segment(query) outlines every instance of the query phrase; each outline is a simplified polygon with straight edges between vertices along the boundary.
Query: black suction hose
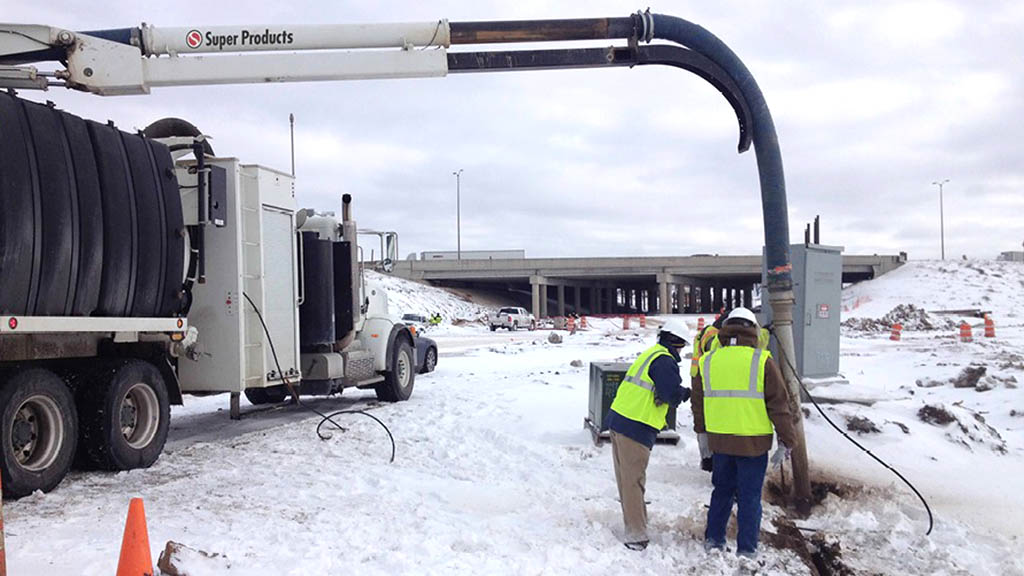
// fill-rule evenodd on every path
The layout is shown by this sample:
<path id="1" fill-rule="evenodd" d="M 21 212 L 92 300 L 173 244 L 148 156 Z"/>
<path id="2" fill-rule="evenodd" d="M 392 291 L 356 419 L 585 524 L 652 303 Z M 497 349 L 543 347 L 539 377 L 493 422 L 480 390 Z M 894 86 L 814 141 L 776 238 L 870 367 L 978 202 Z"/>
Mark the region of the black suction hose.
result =
<path id="1" fill-rule="evenodd" d="M 928 515 L 929 525 L 925 535 L 930 535 L 934 524 L 932 512 L 926 500 L 914 485 L 897 470 L 884 461 L 858 442 L 833 422 L 811 395 L 801 379 L 796 377 L 801 388 L 824 419 L 838 432 L 850 442 L 873 459 L 896 475 L 903 483 L 907 485 L 920 500 L 924 506 Z M 782 346 L 777 346 L 779 351 L 794 375 L 798 374 L 790 358 L 786 355 Z M 771 326 L 766 327 L 774 338 L 775 335 Z"/>

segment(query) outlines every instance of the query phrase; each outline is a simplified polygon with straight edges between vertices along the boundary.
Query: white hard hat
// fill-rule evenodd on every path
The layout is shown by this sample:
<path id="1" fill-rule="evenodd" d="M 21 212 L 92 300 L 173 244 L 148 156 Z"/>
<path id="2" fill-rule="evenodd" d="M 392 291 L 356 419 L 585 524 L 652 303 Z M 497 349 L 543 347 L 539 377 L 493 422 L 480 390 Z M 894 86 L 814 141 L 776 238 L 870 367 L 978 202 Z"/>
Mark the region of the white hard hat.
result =
<path id="1" fill-rule="evenodd" d="M 689 328 L 683 320 L 678 318 L 669 318 L 660 328 L 659 333 L 667 333 L 671 334 L 677 338 L 683 340 L 685 346 L 687 342 L 687 337 L 689 333 Z"/>
<path id="2" fill-rule="evenodd" d="M 756 317 L 752 311 L 744 307 L 737 307 L 730 312 L 725 321 L 724 324 L 728 324 L 733 320 L 740 319 L 745 320 L 756 326 L 758 322 Z"/>

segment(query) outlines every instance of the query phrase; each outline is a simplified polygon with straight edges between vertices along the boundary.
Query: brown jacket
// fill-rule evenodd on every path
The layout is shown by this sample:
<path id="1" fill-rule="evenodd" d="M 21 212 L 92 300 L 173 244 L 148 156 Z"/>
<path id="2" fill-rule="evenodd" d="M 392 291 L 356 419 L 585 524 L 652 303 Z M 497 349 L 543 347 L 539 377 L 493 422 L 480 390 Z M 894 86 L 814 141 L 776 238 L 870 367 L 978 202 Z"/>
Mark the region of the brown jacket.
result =
<path id="1" fill-rule="evenodd" d="M 788 392 L 779 368 L 773 358 L 769 358 L 765 366 L 765 402 L 768 415 L 781 442 L 792 448 L 796 442 L 796 436 L 789 408 Z M 772 445 L 772 435 L 752 436 L 740 436 L 725 434 L 708 433 L 708 442 L 711 452 L 746 457 L 759 456 L 769 451 Z M 733 325 L 727 325 L 719 332 L 718 337 L 722 346 L 728 346 L 733 338 L 737 339 L 734 345 L 755 347 L 757 342 L 758 332 L 756 328 Z M 703 385 L 700 373 L 692 379 L 692 397 L 690 402 L 694 420 L 694 432 L 705 433 Z"/>

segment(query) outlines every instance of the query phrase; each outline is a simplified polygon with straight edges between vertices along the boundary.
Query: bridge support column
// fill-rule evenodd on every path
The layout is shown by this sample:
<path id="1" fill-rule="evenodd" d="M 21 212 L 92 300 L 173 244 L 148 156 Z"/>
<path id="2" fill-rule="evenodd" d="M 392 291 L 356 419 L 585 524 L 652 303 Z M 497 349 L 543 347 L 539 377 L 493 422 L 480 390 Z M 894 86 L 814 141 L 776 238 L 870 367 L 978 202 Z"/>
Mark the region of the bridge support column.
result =
<path id="1" fill-rule="evenodd" d="M 667 314 L 671 313 L 670 288 L 670 284 L 666 281 L 659 281 L 659 314 Z"/>
<path id="2" fill-rule="evenodd" d="M 530 280 L 532 292 L 532 313 L 535 318 L 539 319 L 546 316 L 547 302 L 547 291 L 546 278 L 541 276 L 531 276 Z"/>
<path id="3" fill-rule="evenodd" d="M 565 286 L 560 284 L 561 285 L 556 286 L 557 300 L 557 312 L 558 316 L 565 316 L 566 311 L 565 302 Z"/>
<path id="4" fill-rule="evenodd" d="M 589 305 L 588 312 L 590 314 L 599 314 L 598 303 L 598 296 L 600 291 L 600 287 L 589 287 L 588 292 Z"/>
<path id="5" fill-rule="evenodd" d="M 722 285 L 716 284 L 712 289 L 713 294 L 712 297 L 712 311 L 717 314 L 721 309 L 723 305 L 722 298 Z"/>

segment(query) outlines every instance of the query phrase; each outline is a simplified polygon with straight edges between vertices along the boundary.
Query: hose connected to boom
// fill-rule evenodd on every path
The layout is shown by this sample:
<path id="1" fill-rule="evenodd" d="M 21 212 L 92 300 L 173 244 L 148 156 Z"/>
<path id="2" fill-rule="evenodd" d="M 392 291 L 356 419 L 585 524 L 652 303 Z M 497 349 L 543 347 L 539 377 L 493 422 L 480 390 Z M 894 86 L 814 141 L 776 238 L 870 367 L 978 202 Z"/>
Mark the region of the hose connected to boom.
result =
<path id="1" fill-rule="evenodd" d="M 934 525 L 933 514 L 926 500 L 914 485 L 897 470 L 858 442 L 833 422 L 816 401 L 802 381 L 793 363 L 780 344 L 777 348 L 803 391 L 826 422 L 851 443 L 894 474 L 913 491 L 923 504 L 928 516 L 929 523 L 926 535 L 930 535 Z M 779 340 L 770 324 L 766 328 L 772 336 Z"/>
<path id="2" fill-rule="evenodd" d="M 396 447 L 393 435 L 387 426 L 377 417 L 367 412 L 360 410 L 344 410 L 336 411 L 326 415 L 309 405 L 301 401 L 298 391 L 295 387 L 285 376 L 278 359 L 272 337 L 260 310 L 247 293 L 243 292 L 243 296 L 253 309 L 259 319 L 268 342 L 277 370 L 294 401 L 297 405 L 318 415 L 322 418 L 316 428 L 316 433 L 321 440 L 328 440 L 333 436 L 322 431 L 322 427 L 329 422 L 342 433 L 348 430 L 335 421 L 334 417 L 344 414 L 361 414 L 374 420 L 384 429 L 388 436 L 391 444 L 391 452 L 389 463 L 393 463 L 395 459 Z"/>

